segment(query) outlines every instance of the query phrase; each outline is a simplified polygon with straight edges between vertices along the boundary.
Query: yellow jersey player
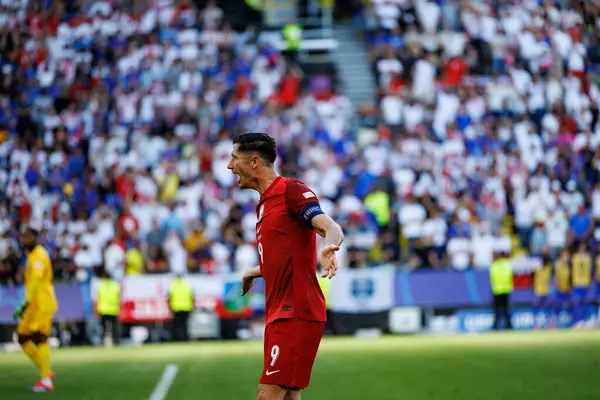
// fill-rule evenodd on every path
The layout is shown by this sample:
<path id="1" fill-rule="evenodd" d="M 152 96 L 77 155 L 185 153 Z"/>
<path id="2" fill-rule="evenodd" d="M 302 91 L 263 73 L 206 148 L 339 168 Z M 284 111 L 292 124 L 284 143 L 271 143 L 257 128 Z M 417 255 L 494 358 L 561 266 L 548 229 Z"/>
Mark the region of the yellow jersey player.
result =
<path id="1" fill-rule="evenodd" d="M 14 317 L 20 320 L 17 328 L 18 340 L 25 353 L 38 368 L 40 377 L 39 382 L 30 389 L 35 392 L 48 392 L 54 389 L 53 383 L 54 375 L 51 370 L 50 353 L 50 348 L 47 341 L 50 334 L 54 314 L 57 310 L 57 303 L 52 283 L 53 279 L 53 271 L 50 256 L 43 246 L 37 243 L 38 231 L 31 227 L 22 236 L 22 243 L 27 255 L 25 274 L 25 291 L 26 297 L 23 303 L 15 312 Z"/>
<path id="2" fill-rule="evenodd" d="M 559 312 L 562 308 L 569 300 L 571 289 L 571 273 L 569 264 L 570 260 L 570 255 L 568 251 L 564 250 L 561 254 L 559 260 L 556 261 L 555 266 L 555 278 L 556 294 L 558 306 L 558 310 Z"/>
<path id="3" fill-rule="evenodd" d="M 549 313 L 550 297 L 549 295 L 552 276 L 552 267 L 549 255 L 546 249 L 542 255 L 542 265 L 534 271 L 534 279 L 533 284 L 536 297 L 536 301 L 534 309 L 534 313 L 536 321 L 536 328 L 541 328 L 544 320 L 544 315 L 550 314 L 549 328 L 553 325 L 552 313 Z"/>
<path id="4" fill-rule="evenodd" d="M 587 249 L 586 243 L 582 241 L 576 244 L 576 252 L 572 257 L 572 282 L 573 288 L 572 292 L 573 314 L 573 321 L 576 327 L 579 327 L 584 324 L 588 317 L 586 314 L 586 305 L 588 293 L 592 278 L 592 258 Z"/>

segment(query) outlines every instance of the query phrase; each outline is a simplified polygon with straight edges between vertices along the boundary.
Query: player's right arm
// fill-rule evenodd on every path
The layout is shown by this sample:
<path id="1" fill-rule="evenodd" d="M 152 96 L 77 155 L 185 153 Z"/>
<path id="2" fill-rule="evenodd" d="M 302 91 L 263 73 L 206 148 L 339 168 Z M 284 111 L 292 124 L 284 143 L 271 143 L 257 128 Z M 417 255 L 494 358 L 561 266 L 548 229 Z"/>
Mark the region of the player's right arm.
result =
<path id="1" fill-rule="evenodd" d="M 335 252 L 339 250 L 344 239 L 344 235 L 340 226 L 322 211 L 316 194 L 303 183 L 299 181 L 293 181 L 288 184 L 286 190 L 286 201 L 289 212 L 304 221 L 308 226 L 325 239 L 325 244 L 319 253 L 319 262 L 324 270 L 323 277 L 331 278 L 336 275 L 338 267 Z"/>
<path id="2" fill-rule="evenodd" d="M 250 269 L 244 273 L 242 280 L 242 290 L 241 294 L 242 296 L 246 294 L 252 287 L 255 279 L 258 278 L 262 277 L 260 266 L 257 266 L 251 269 Z"/>

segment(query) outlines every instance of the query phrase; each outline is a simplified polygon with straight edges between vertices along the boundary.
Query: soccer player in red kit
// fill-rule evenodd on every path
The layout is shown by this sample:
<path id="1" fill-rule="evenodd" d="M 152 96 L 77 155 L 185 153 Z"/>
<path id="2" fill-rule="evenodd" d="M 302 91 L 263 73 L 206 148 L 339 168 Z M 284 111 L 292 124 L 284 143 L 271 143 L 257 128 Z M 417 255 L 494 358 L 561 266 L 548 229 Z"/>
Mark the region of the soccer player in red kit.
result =
<path id="1" fill-rule="evenodd" d="M 245 133 L 234 137 L 234 146 L 228 168 L 239 177 L 238 186 L 243 189 L 254 189 L 261 195 L 257 208 L 256 234 L 260 265 L 244 274 L 242 285 L 242 295 L 249 291 L 255 279 L 262 276 L 265 280 L 266 294 L 266 323 L 264 345 L 264 368 L 257 391 L 257 400 L 300 400 L 300 390 L 308 387 L 312 369 L 324 329 L 326 318 L 325 300 L 316 276 L 317 255 L 316 242 L 316 233 L 324 237 L 326 243 L 319 253 L 319 261 L 325 272 L 322 276 L 332 278 L 338 269 L 335 253 L 343 241 L 344 236 L 340 226 L 321 210 L 317 196 L 301 181 L 278 176 L 273 166 L 276 158 L 276 147 L 274 139 L 265 133 Z"/>

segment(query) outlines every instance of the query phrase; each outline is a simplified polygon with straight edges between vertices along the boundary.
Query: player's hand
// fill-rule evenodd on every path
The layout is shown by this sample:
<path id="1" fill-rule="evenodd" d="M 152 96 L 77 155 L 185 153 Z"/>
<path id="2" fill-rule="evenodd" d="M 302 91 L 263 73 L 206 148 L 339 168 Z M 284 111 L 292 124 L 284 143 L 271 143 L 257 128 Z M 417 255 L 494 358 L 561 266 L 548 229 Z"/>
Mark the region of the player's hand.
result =
<path id="1" fill-rule="evenodd" d="M 29 304 L 28 301 L 25 300 L 15 311 L 13 314 L 14 319 L 17 320 L 22 317 L 26 310 Z"/>
<path id="2" fill-rule="evenodd" d="M 319 261 L 321 265 L 324 270 L 322 277 L 331 279 L 337 274 L 338 266 L 335 252 L 339 250 L 341 246 L 335 245 L 329 245 L 321 249 L 319 256 Z"/>
<path id="3" fill-rule="evenodd" d="M 254 271 L 248 271 L 243 275 L 242 282 L 242 288 L 241 295 L 243 296 L 250 291 L 250 290 L 253 286 L 254 280 L 258 277 L 252 272 Z"/>

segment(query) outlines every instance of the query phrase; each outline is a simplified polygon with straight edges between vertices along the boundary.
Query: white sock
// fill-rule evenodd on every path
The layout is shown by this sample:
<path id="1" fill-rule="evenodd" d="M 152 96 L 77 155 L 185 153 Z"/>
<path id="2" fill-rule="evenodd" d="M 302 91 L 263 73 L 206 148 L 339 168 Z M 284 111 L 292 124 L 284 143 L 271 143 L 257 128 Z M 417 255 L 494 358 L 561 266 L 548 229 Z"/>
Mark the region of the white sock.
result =
<path id="1" fill-rule="evenodd" d="M 48 377 L 49 378 L 44 378 L 41 380 L 43 384 L 48 386 L 52 386 L 53 384 L 52 380 Z"/>

